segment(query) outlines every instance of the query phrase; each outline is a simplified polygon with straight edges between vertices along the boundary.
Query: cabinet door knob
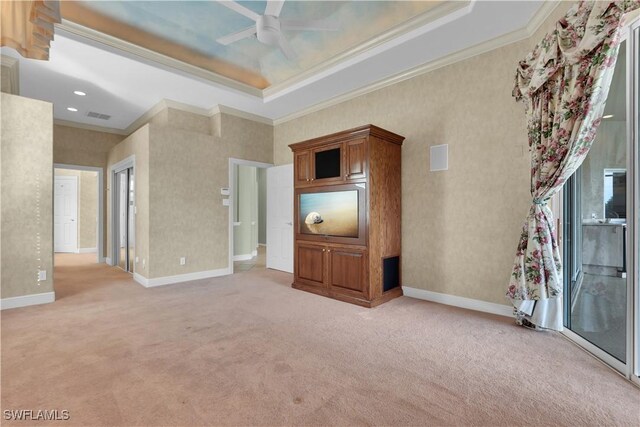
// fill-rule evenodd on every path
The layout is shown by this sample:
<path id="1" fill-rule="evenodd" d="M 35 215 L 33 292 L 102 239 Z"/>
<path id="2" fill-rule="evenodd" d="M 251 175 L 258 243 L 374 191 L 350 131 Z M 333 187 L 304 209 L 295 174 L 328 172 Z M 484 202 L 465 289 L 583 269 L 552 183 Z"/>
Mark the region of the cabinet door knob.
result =
<path id="1" fill-rule="evenodd" d="M 327 250 L 323 248 L 322 251 L 325 252 Z"/>
<path id="2" fill-rule="evenodd" d="M 329 252 L 331 252 L 330 248 L 328 251 Z"/>

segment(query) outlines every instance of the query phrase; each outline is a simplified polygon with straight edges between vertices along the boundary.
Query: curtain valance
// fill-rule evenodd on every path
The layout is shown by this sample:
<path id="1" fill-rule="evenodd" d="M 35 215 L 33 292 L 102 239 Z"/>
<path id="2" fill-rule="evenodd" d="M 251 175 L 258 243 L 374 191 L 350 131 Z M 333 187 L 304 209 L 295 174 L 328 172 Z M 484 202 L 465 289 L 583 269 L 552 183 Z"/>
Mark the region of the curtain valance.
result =
<path id="1" fill-rule="evenodd" d="M 577 4 L 568 11 L 564 18 L 557 22 L 555 30 L 547 34 L 543 39 L 525 59 L 520 62 L 516 72 L 516 83 L 512 94 L 518 100 L 529 98 L 545 84 L 557 71 L 563 67 L 576 64 L 587 57 L 606 40 L 610 40 L 620 27 L 621 15 L 640 7 L 640 0 L 625 0 L 623 1 L 583 1 Z"/>

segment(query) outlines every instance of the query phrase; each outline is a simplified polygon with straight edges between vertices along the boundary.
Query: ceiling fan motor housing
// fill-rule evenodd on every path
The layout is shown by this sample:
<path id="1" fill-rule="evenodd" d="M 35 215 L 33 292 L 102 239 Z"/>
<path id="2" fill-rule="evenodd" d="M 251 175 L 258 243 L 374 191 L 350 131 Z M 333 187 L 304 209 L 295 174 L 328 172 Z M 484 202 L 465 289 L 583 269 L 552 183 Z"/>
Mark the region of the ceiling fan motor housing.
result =
<path id="1" fill-rule="evenodd" d="M 277 45 L 279 42 L 281 30 L 279 19 L 277 17 L 268 15 L 263 15 L 259 17 L 256 23 L 257 35 L 257 39 L 261 42 L 270 45 Z"/>

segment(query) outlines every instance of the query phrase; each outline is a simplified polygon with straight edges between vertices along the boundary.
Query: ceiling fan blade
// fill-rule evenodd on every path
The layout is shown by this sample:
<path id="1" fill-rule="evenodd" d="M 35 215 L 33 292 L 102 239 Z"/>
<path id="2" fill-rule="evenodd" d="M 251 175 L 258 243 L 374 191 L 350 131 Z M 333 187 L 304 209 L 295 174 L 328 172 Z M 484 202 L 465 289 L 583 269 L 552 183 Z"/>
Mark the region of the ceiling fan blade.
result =
<path id="1" fill-rule="evenodd" d="M 256 29 L 254 25 L 250 27 L 242 30 L 216 39 L 217 42 L 223 45 L 228 45 L 239 40 L 250 37 L 256 34 Z"/>
<path id="2" fill-rule="evenodd" d="M 268 0 L 264 15 L 268 15 L 277 17 L 280 15 L 284 2 L 284 0 Z"/>
<path id="3" fill-rule="evenodd" d="M 260 15 L 234 1 L 224 0 L 218 0 L 218 3 L 254 21 L 258 20 Z"/>
<path id="4" fill-rule="evenodd" d="M 297 56 L 295 52 L 292 48 L 287 39 L 281 34 L 280 36 L 279 43 L 278 43 L 280 48 L 282 52 L 288 60 L 292 60 L 296 58 L 296 56 Z"/>
<path id="5" fill-rule="evenodd" d="M 280 20 L 282 30 L 316 31 L 337 31 L 338 29 L 337 25 L 328 22 L 324 20 Z"/>

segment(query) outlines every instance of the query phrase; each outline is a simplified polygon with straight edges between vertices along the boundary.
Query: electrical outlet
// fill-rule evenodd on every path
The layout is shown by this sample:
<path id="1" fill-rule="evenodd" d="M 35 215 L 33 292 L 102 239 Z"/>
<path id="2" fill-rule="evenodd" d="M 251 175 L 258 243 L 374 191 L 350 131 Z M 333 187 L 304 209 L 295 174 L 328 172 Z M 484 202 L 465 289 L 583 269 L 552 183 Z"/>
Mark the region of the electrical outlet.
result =
<path id="1" fill-rule="evenodd" d="M 45 281 L 47 278 L 46 270 L 39 270 L 38 275 L 38 281 Z"/>
<path id="2" fill-rule="evenodd" d="M 186 257 L 181 257 L 180 260 L 180 265 L 186 265 Z"/>
<path id="3" fill-rule="evenodd" d="M 137 255 L 135 258 L 135 262 L 136 264 L 139 263 L 139 258 Z"/>
<path id="4" fill-rule="evenodd" d="M 142 260 L 142 268 L 145 269 L 146 267 L 146 262 L 144 258 Z"/>

